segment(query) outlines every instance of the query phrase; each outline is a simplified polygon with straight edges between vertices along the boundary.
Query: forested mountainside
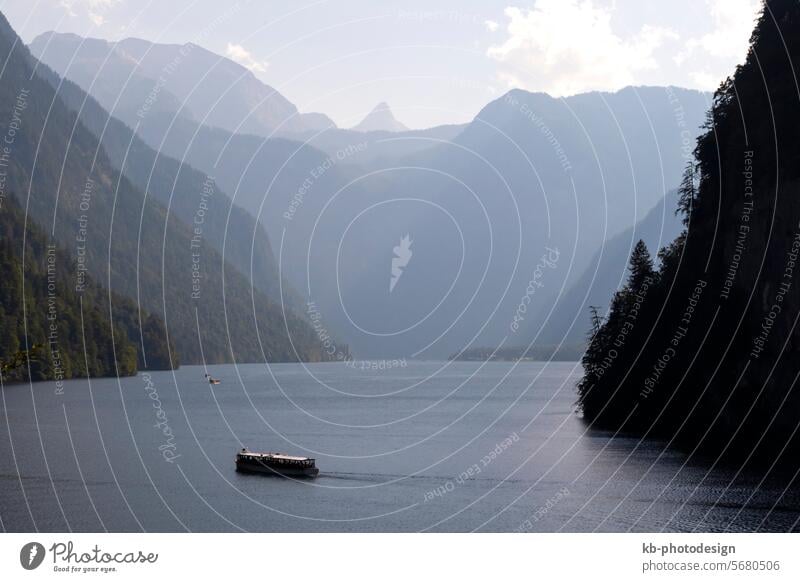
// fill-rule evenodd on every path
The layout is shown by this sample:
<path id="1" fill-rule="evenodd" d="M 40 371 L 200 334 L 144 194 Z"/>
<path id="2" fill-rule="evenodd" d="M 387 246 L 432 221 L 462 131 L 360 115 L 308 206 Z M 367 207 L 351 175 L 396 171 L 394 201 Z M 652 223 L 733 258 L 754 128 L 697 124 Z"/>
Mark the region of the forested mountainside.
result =
<path id="1" fill-rule="evenodd" d="M 684 214 L 686 229 L 673 243 L 659 252 L 660 265 L 656 268 L 644 244 L 637 245 L 631 258 L 629 284 L 614 297 L 607 319 L 595 318 L 592 340 L 583 362 L 586 373 L 579 386 L 580 404 L 586 420 L 595 426 L 667 438 L 691 450 L 736 457 L 737 462 L 781 460 L 797 464 L 800 399 L 798 387 L 800 336 L 800 277 L 797 260 L 800 253 L 800 90 L 796 66 L 800 59 L 800 4 L 794 0 L 768 0 L 755 28 L 746 62 L 717 90 L 704 133 L 697 141 L 694 164 L 687 170 L 680 191 L 679 210 Z"/>
<path id="2" fill-rule="evenodd" d="M 246 210 L 234 205 L 216 176 L 212 177 L 179 160 L 185 157 L 185 152 L 176 152 L 176 157 L 170 157 L 162 142 L 154 144 L 158 151 L 149 146 L 125 124 L 111 115 L 91 96 L 70 80 L 61 78 L 46 65 L 40 62 L 34 64 L 37 73 L 50 83 L 66 106 L 77 115 L 82 124 L 97 138 L 115 169 L 121 172 L 142 192 L 146 192 L 164 205 L 182 222 L 192 225 L 201 202 L 203 203 L 203 240 L 221 254 L 225 253 L 225 260 L 245 275 L 249 275 L 254 285 L 276 303 L 280 302 L 281 283 L 269 239 L 263 227 Z M 293 306 L 297 307 L 296 295 L 286 283 L 283 287 L 284 299 L 291 298 Z M 153 112 L 149 112 L 140 122 L 144 121 Z M 170 120 L 161 119 L 169 127 Z"/>
<path id="3" fill-rule="evenodd" d="M 3 371 L 3 380 L 62 380 L 74 377 L 132 375 L 139 369 L 166 369 L 178 364 L 177 359 L 170 360 L 170 351 L 164 341 L 163 323 L 158 317 L 139 312 L 134 302 L 121 297 L 113 296 L 113 312 L 109 312 L 109 293 L 86 275 L 76 278 L 78 266 L 62 248 L 50 241 L 43 231 L 33 224 L 25 222 L 24 213 L 13 196 L 6 194 L 0 201 L 0 359 L 5 364 L 17 359 L 16 364 Z"/>
<path id="4" fill-rule="evenodd" d="M 7 158 L 5 189 L 17 194 L 34 221 L 49 231 L 73 259 L 80 258 L 89 275 L 121 295 L 136 299 L 144 309 L 163 318 L 170 338 L 183 363 L 246 361 L 286 361 L 323 359 L 324 355 L 314 329 L 300 317 L 284 310 L 254 287 L 240 271 L 226 262 L 206 239 L 204 227 L 208 199 L 214 195 L 210 182 L 196 196 L 196 207 L 191 224 L 186 223 L 159 202 L 163 194 L 144 193 L 115 169 L 97 139 L 55 93 L 51 84 L 33 71 L 34 59 L 3 17 L 0 21 L 0 56 L 5 64 L 0 92 L 0 133 L 14 136 Z"/>

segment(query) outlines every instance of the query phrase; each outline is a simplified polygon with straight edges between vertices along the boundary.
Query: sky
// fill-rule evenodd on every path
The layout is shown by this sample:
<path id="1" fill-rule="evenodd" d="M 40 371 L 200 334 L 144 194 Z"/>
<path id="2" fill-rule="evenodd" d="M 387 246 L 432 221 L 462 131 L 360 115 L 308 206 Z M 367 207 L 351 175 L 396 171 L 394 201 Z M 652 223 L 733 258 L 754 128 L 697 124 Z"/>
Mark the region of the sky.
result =
<path id="1" fill-rule="evenodd" d="M 628 85 L 672 85 L 713 91 L 746 55 L 748 42 L 760 5 L 760 0 L 415 0 L 395 1 L 347 0 L 0 0 L 0 9 L 26 43 L 49 29 L 111 40 L 134 37 L 165 43 L 193 42 L 245 65 L 260 79 L 280 91 L 303 112 L 318 111 L 327 114 L 342 127 L 353 126 L 379 102 L 388 102 L 398 120 L 414 128 L 469 121 L 489 102 L 514 87 L 562 96 L 595 90 L 612 91 Z"/>

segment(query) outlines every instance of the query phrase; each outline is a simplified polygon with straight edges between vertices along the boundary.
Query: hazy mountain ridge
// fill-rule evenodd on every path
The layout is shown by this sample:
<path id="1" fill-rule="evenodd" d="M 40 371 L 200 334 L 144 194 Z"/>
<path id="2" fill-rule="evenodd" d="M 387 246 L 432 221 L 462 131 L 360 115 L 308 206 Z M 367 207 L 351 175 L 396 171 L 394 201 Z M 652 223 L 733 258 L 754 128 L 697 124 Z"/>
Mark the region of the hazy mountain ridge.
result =
<path id="1" fill-rule="evenodd" d="M 144 196 L 130 181 L 115 170 L 95 138 L 57 96 L 49 82 L 31 72 L 34 59 L 4 19 L 0 33 L 0 55 L 6 58 L 0 128 L 5 132 L 20 94 L 27 94 L 26 107 L 10 155 L 7 186 L 10 191 L 22 193 L 31 217 L 40 225 L 54 226 L 54 237 L 76 258 L 79 252 L 90 274 L 124 296 L 137 298 L 145 309 L 164 318 L 169 336 L 184 362 L 202 362 L 198 333 L 206 362 L 279 360 L 320 359 L 322 355 L 313 329 L 290 314 L 286 315 L 297 351 L 290 345 L 281 309 L 255 290 L 237 270 L 224 263 L 218 253 L 197 234 L 198 225 L 189 226 L 168 212 L 153 196 Z"/>
<path id="2" fill-rule="evenodd" d="M 678 175 L 686 162 L 685 134 L 697 135 L 704 116 L 708 96 L 699 92 L 670 88 L 631 88 L 612 94 L 588 94 L 562 100 L 516 90 L 486 106 L 473 121 L 448 142 L 396 159 L 381 159 L 341 169 L 350 173 L 352 185 L 337 200 L 340 233 L 362 209 L 382 203 L 387 210 L 381 224 L 364 224 L 362 238 L 342 247 L 356 254 L 338 257 L 331 253 L 310 272 L 322 282 L 336 278 L 326 267 L 338 263 L 352 268 L 352 274 L 340 277 L 341 293 L 357 311 L 344 315 L 336 324 L 346 330 L 350 320 L 394 322 L 399 330 L 403 314 L 421 317 L 420 302 L 439 311 L 426 322 L 435 325 L 409 333 L 406 341 L 382 338 L 389 352 L 424 345 L 425 339 L 438 337 L 434 328 L 449 330 L 442 342 L 452 353 L 462 347 L 527 342 L 534 336 L 510 327 L 539 261 L 548 247 L 561 251 L 557 268 L 547 269 L 535 305 L 547 296 L 554 299 L 559 289 L 569 289 L 592 264 L 592 258 L 603 241 L 637 224 L 676 184 L 670 173 Z M 415 258 L 425 253 L 438 256 L 425 268 L 414 259 L 404 275 L 405 286 L 418 277 L 418 287 L 407 295 L 382 296 L 380 273 L 388 262 L 390 249 L 408 232 L 416 235 Z M 401 209 L 387 201 L 413 198 L 416 192 L 445 210 L 442 214 L 429 205 L 409 202 Z M 439 293 L 448 294 L 449 279 L 459 275 L 446 303 L 437 306 Z M 336 314 L 337 304 L 326 304 L 326 311 Z M 356 348 L 368 346 L 346 336 Z M 454 223 L 463 235 L 463 252 Z M 336 289 L 319 294 L 338 296 Z M 304 212 L 316 214 L 304 202 Z M 533 314 L 523 315 L 529 323 Z"/>
<path id="3" fill-rule="evenodd" d="M 227 58 L 219 56 L 193 43 L 183 45 L 152 43 L 135 37 L 113 42 L 97 39 L 84 39 L 76 35 L 48 32 L 35 37 L 30 46 L 34 56 L 51 66 L 60 76 L 69 78 L 94 95 L 105 109 L 132 126 L 150 111 L 166 113 L 201 120 L 203 124 L 228 130 L 268 136 L 274 133 L 292 133 L 336 126 L 328 117 L 318 113 L 303 114 L 279 92 L 259 81 L 251 71 Z"/>
<path id="4" fill-rule="evenodd" d="M 380 131 L 395 132 L 401 132 L 408 131 L 409 128 L 397 120 L 392 111 L 387 103 L 381 102 L 370 111 L 361 122 L 351 128 L 353 131 L 364 132 Z"/>
<path id="5" fill-rule="evenodd" d="M 518 345 L 533 338 L 538 315 L 527 313 L 518 331 L 509 328 L 544 248 L 557 248 L 561 254 L 558 268 L 547 270 L 546 289 L 536 297 L 536 310 L 547 314 L 560 290 L 571 289 L 594 265 L 594 255 L 602 242 L 635 226 L 675 186 L 707 109 L 708 95 L 678 88 L 630 87 L 615 93 L 590 93 L 562 99 L 516 90 L 486 105 L 470 124 L 403 132 L 366 132 L 336 129 L 301 132 L 291 139 L 232 133 L 165 112 L 152 112 L 138 122 L 138 133 L 151 147 L 212 174 L 238 205 L 257 216 L 272 237 L 283 274 L 301 294 L 315 300 L 329 325 L 361 354 L 385 357 L 412 354 L 447 330 L 426 355 L 445 357 L 470 344 L 495 345 L 504 340 Z M 393 248 L 406 233 L 416 240 L 415 256 L 391 297 L 384 281 Z M 365 322 L 378 323 L 381 340 L 363 331 Z M 416 318 L 426 318 L 426 322 L 398 335 Z M 559 331 L 554 328 L 546 331 L 557 343 Z"/>
<path id="6" fill-rule="evenodd" d="M 699 131 L 707 99 L 702 93 L 672 89 L 651 88 L 606 95 L 579 96 L 573 103 L 516 91 L 486 107 L 474 122 L 440 138 L 417 133 L 367 134 L 334 130 L 331 145 L 340 137 L 354 140 L 335 151 L 324 152 L 301 142 L 228 134 L 179 119 L 165 136 L 163 123 L 149 122 L 139 129 L 149 142 L 162 138 L 164 149 L 204 169 L 216 164 L 219 180 L 235 189 L 236 201 L 257 215 L 277 240 L 283 239 L 283 270 L 295 287 L 314 297 L 331 325 L 361 354 L 380 356 L 405 354 L 451 324 L 468 304 L 467 312 L 450 332 L 437 356 L 446 356 L 461 348 L 464 338 L 472 338 L 491 312 L 506 314 L 485 326 L 476 340 L 487 346 L 500 341 L 509 328 L 500 321 L 511 320 L 539 256 L 549 244 L 563 250 L 561 268 L 548 272 L 548 294 L 575 284 L 603 241 L 639 222 L 676 184 L 666 178 L 669 172 L 679 173 L 686 162 L 681 133 Z M 401 329 L 404 318 L 425 316 L 418 306 L 435 307 L 457 272 L 462 254 L 460 243 L 431 236 L 458 236 L 449 217 L 442 221 L 429 203 L 390 204 L 389 200 L 426 199 L 449 212 L 463 232 L 467 260 L 447 302 L 417 332 L 374 341 L 363 338 L 339 303 L 338 293 L 359 312 L 358 322 L 381 321 L 382 330 Z M 417 240 L 416 253 L 402 284 L 389 298 L 383 281 L 393 246 L 408 232 Z M 348 224 L 367 206 L 381 210 L 350 228 L 352 238 L 337 251 Z M 384 143 L 416 144 L 414 148 L 375 155 Z M 618 117 L 621 131 L 612 117 L 602 124 L 592 117 L 607 115 L 610 107 Z M 406 297 L 401 290 L 415 278 L 415 289 Z M 677 100 L 684 111 L 679 119 L 670 100 Z M 508 340 L 518 343 L 534 336 L 526 335 Z M 564 168 L 564 152 L 569 152 L 569 167 Z M 534 115 L 544 120 L 541 126 L 529 117 Z M 420 261 L 427 251 L 432 262 Z"/>
<path id="7" fill-rule="evenodd" d="M 591 307 L 596 307 L 603 313 L 615 292 L 625 285 L 629 257 L 636 243 L 641 239 L 651 249 L 657 250 L 671 243 L 681 230 L 681 219 L 673 211 L 677 204 L 677 191 L 672 191 L 633 227 L 608 239 L 596 253 L 588 266 L 578 279 L 558 297 L 550 297 L 527 325 L 524 334 L 528 343 L 536 338 L 537 343 L 563 343 L 567 345 L 585 344 L 588 332 L 586 322 Z"/>
<path id="8" fill-rule="evenodd" d="M 216 180 L 184 163 L 170 157 L 161 149 L 157 152 L 143 142 L 141 138 L 123 123 L 112 117 L 94 99 L 69 80 L 61 79 L 45 65 L 37 63 L 37 73 L 47 80 L 57 91 L 60 98 L 79 118 L 86 128 L 102 141 L 101 145 L 116 169 L 122 172 L 142 191 L 148 191 L 184 223 L 192 225 L 202 199 L 204 207 L 203 224 L 203 237 L 221 254 L 225 251 L 226 260 L 251 279 L 254 285 L 276 303 L 280 303 L 280 281 L 269 238 L 261 225 L 256 222 L 249 213 L 233 204 L 228 196 L 218 185 Z M 287 284 L 284 288 L 284 295 L 287 301 L 295 294 Z"/>

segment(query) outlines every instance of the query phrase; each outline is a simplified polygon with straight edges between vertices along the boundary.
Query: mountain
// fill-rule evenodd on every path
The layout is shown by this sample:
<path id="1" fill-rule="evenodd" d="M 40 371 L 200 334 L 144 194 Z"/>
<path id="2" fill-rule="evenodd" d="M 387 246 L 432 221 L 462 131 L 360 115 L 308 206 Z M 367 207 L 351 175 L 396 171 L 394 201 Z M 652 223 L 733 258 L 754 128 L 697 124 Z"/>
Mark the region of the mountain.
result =
<path id="1" fill-rule="evenodd" d="M 16 192 L 34 222 L 45 227 L 87 273 L 119 295 L 135 298 L 142 308 L 164 319 L 167 335 L 184 362 L 273 361 L 322 358 L 320 343 L 312 327 L 290 312 L 284 310 L 251 285 L 247 278 L 225 261 L 204 237 L 207 204 L 214 195 L 212 184 L 194 193 L 194 219 L 190 224 L 181 220 L 158 200 L 169 198 L 168 192 L 142 192 L 132 181 L 115 169 L 98 140 L 59 97 L 52 85 L 52 73 L 42 69 L 38 75 L 33 70 L 40 67 L 3 17 L 0 21 L 0 54 L 5 64 L 0 96 L 0 133 L 12 134 L 5 186 L 9 192 Z"/>
<path id="2" fill-rule="evenodd" d="M 666 195 L 647 215 L 634 226 L 608 239 L 594 255 L 589 265 L 572 285 L 556 297 L 549 298 L 540 312 L 536 313 L 525 330 L 525 345 L 531 343 L 564 344 L 570 346 L 584 344 L 587 336 L 586 320 L 590 307 L 597 307 L 602 311 L 610 302 L 615 292 L 626 284 L 628 259 L 638 240 L 644 241 L 648 248 L 659 249 L 674 240 L 681 230 L 681 220 L 674 211 L 678 202 L 677 191 L 673 190 Z"/>
<path id="3" fill-rule="evenodd" d="M 185 224 L 193 224 L 201 201 L 203 205 L 203 241 L 225 257 L 228 262 L 244 274 L 248 274 L 252 284 L 276 303 L 281 303 L 281 283 L 269 239 L 263 227 L 256 222 L 248 212 L 233 204 L 217 180 L 166 154 L 165 148 L 161 147 L 158 152 L 148 145 L 126 125 L 108 114 L 95 99 L 85 93 L 75 84 L 59 77 L 40 63 L 36 68 L 38 74 L 49 82 L 65 105 L 76 115 L 84 126 L 98 139 L 114 168 L 122 173 L 140 190 L 149 192 Z M 288 284 L 283 286 L 283 298 L 295 306 L 298 302 Z"/>
<path id="4" fill-rule="evenodd" d="M 83 88 L 91 88 L 92 95 L 109 111 L 113 109 L 116 116 L 132 126 L 136 123 L 138 111 L 177 113 L 191 118 L 194 114 L 186 108 L 182 108 L 182 101 L 165 87 L 157 87 L 153 80 L 138 69 L 136 59 L 121 48 L 104 40 L 81 37 L 70 33 L 63 34 L 48 32 L 37 36 L 29 46 L 33 55 L 63 76 L 63 71 L 70 67 L 71 78 Z M 94 74 L 101 71 L 101 75 Z"/>
<path id="5" fill-rule="evenodd" d="M 536 336 L 528 313 L 519 329 L 510 328 L 546 246 L 562 251 L 558 269 L 547 269 L 546 287 L 532 300 L 531 311 L 549 310 L 557 294 L 575 285 L 604 240 L 634 227 L 676 185 L 667 175 L 679 175 L 689 153 L 684 141 L 700 132 L 708 95 L 675 88 L 630 88 L 613 94 L 595 93 L 562 100 L 517 90 L 490 104 L 468 126 L 403 133 L 330 131 L 309 142 L 231 134 L 186 120 L 163 123 L 155 116 L 138 127 L 141 137 L 158 148 L 210 173 L 273 234 L 283 276 L 307 298 L 313 298 L 327 322 L 360 356 L 422 355 L 443 358 L 470 344 L 495 345 L 504 340 L 517 345 Z M 407 233 L 414 239 L 413 256 L 401 282 L 389 293 L 388 280 L 394 248 Z M 363 325 L 367 322 L 380 322 L 375 330 Z"/>
<path id="6" fill-rule="evenodd" d="M 327 326 L 363 357 L 425 356 L 445 358 L 463 348 L 500 344 L 521 345 L 537 337 L 539 321 L 594 263 L 597 251 L 606 240 L 635 227 L 674 188 L 699 133 L 710 98 L 709 94 L 672 87 L 630 87 L 614 93 L 589 93 L 561 99 L 517 89 L 486 105 L 470 124 L 404 132 L 339 130 L 307 131 L 278 138 L 211 127 L 194 118 L 153 111 L 136 122 L 136 134 L 155 151 L 185 162 L 211 176 L 236 204 L 254 215 L 271 235 L 280 274 L 301 296 L 316 303 Z M 406 234 L 413 240 L 412 257 L 399 283 L 388 292 L 394 248 Z M 548 247 L 559 252 L 558 266 L 547 270 L 534 296 L 527 290 Z M 558 343 L 563 326 L 545 331 Z M 103 77 L 101 69 L 86 72 Z"/>
<path id="7" fill-rule="evenodd" d="M 687 230 L 660 254 L 661 266 L 657 269 L 642 244 L 634 250 L 627 285 L 614 296 L 607 318 L 594 321 L 595 332 L 584 361 L 585 374 L 579 386 L 580 403 L 585 419 L 594 426 L 667 439 L 695 453 L 708 454 L 741 467 L 751 464 L 794 470 L 799 448 L 800 396 L 795 388 L 800 369 L 797 350 L 800 345 L 800 283 L 796 267 L 800 246 L 800 201 L 796 195 L 800 177 L 799 106 L 796 63 L 800 57 L 800 4 L 787 0 L 768 0 L 755 28 L 746 61 L 718 88 L 702 135 L 697 139 L 694 162 L 682 178 L 678 206 L 686 220 Z"/>
<path id="8" fill-rule="evenodd" d="M 352 128 L 353 131 L 364 132 L 380 131 L 395 132 L 401 132 L 408 131 L 408 128 L 397 120 L 394 116 L 388 104 L 382 101 L 358 124 Z"/>
<path id="9" fill-rule="evenodd" d="M 323 185 L 327 189 L 340 185 L 344 174 L 350 175 L 349 166 L 360 168 L 380 161 L 402 158 L 452 140 L 464 126 L 443 126 L 400 133 L 380 132 L 363 133 L 350 130 L 334 129 L 318 132 L 299 133 L 288 138 L 280 137 L 266 138 L 208 127 L 187 119 L 174 119 L 155 113 L 137 126 L 137 134 L 152 148 L 165 155 L 184 160 L 192 166 L 212 175 L 225 191 L 234 193 L 236 204 L 256 215 L 262 212 L 268 232 L 280 233 L 280 224 L 275 225 L 283 211 L 267 216 L 261 207 L 263 202 L 268 204 L 270 200 L 265 199 L 265 191 L 271 191 L 269 198 L 273 201 L 278 191 L 294 192 L 321 164 L 326 167 L 322 181 L 314 177 L 314 182 Z"/>
<path id="10" fill-rule="evenodd" d="M 6 193 L 0 203 L 0 353 L 4 362 L 18 354 L 30 354 L 30 361 L 25 357 L 20 358 L 19 366 L 9 372 L 3 370 L 3 380 L 57 380 L 57 389 L 62 390 L 61 381 L 75 377 L 118 376 L 132 375 L 140 368 L 154 369 L 171 368 L 178 360 L 170 361 L 170 351 L 164 341 L 164 323 L 158 318 L 141 312 L 132 301 L 110 294 L 86 275 L 76 282 L 77 263 L 67 257 L 65 250 L 52 242 L 38 226 L 26 222 L 23 212 L 13 194 Z"/>
<path id="11" fill-rule="evenodd" d="M 398 132 L 390 131 L 379 131 L 363 132 L 346 129 L 330 129 L 320 132 L 302 132 L 290 136 L 292 141 L 298 141 L 322 151 L 330 157 L 341 158 L 340 162 L 346 164 L 353 161 L 351 152 L 357 150 L 357 164 L 370 164 L 382 159 L 400 159 L 452 140 L 464 129 L 466 125 L 444 125 L 428 128 Z M 235 141 L 237 137 L 233 136 L 230 141 Z"/>
<path id="12" fill-rule="evenodd" d="M 313 182 L 289 221 L 284 219 L 284 264 L 301 264 L 304 272 L 288 275 L 297 287 L 311 290 L 329 319 L 358 354 L 445 357 L 463 348 L 520 344 L 533 339 L 529 325 L 534 312 L 548 311 L 560 293 L 576 284 L 605 240 L 633 227 L 674 188 L 689 155 L 684 140 L 699 133 L 708 101 L 707 94 L 677 88 L 639 87 L 612 93 L 593 93 L 562 99 L 516 90 L 487 105 L 472 122 L 450 139 L 401 157 L 366 159 L 360 151 L 335 164 Z M 398 284 L 390 291 L 387 284 L 395 248 L 407 234 L 413 240 L 411 257 Z M 291 207 L 291 200 L 283 199 L 284 208 Z"/>
<path id="13" fill-rule="evenodd" d="M 151 113 L 163 113 L 198 120 L 208 126 L 265 136 L 323 129 L 336 126 L 327 116 L 317 113 L 299 113 L 297 108 L 275 89 L 263 83 L 248 69 L 229 59 L 211 52 L 193 43 L 183 45 L 154 43 L 134 38 L 113 42 L 97 39 L 85 39 L 73 34 L 47 32 L 36 37 L 30 45 L 31 53 L 62 76 L 69 78 L 95 97 L 106 110 L 132 127 Z"/>

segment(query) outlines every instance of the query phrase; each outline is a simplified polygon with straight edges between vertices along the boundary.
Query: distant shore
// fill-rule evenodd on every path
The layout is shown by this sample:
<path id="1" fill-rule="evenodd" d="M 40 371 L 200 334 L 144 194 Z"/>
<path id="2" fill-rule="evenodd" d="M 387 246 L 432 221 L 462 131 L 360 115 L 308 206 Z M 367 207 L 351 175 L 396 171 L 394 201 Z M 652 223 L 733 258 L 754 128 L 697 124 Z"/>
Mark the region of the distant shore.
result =
<path id="1" fill-rule="evenodd" d="M 494 348 L 488 347 L 470 348 L 449 356 L 448 360 L 454 361 L 577 361 L 582 358 L 585 348 L 583 344 L 566 344 L 562 345 L 545 345 L 526 347 L 518 347 Z"/>

